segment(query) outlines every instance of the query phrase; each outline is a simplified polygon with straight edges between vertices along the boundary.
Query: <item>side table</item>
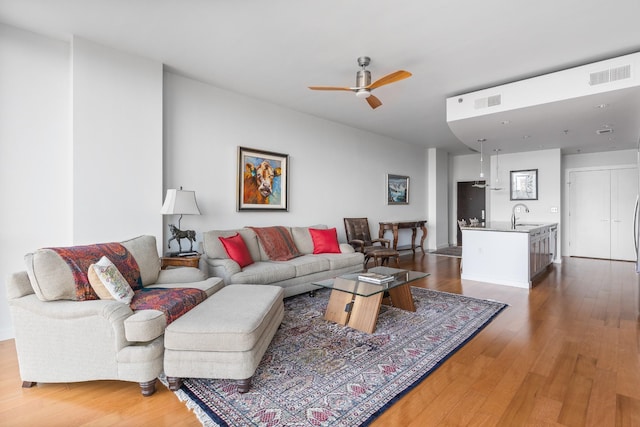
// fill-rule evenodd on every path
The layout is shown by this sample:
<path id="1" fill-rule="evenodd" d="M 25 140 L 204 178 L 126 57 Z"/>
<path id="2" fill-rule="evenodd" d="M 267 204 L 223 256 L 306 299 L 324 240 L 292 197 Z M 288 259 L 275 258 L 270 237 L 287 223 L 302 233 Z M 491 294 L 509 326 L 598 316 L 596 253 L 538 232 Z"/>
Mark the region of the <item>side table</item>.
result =
<path id="1" fill-rule="evenodd" d="M 161 269 L 165 269 L 170 266 L 173 267 L 193 267 L 198 268 L 199 266 L 200 255 L 195 256 L 181 257 L 161 257 Z"/>
<path id="2" fill-rule="evenodd" d="M 410 221 L 397 221 L 379 222 L 380 229 L 379 230 L 379 238 L 384 238 L 384 234 L 386 230 L 391 230 L 393 234 L 393 249 L 398 250 L 411 249 L 415 255 L 416 248 L 420 248 L 425 255 L 424 246 L 424 242 L 427 236 L 426 220 L 412 220 Z M 398 238 L 398 229 L 412 229 L 412 242 L 410 246 L 398 248 L 397 246 Z M 421 229 L 422 233 L 420 244 L 416 246 L 416 241 L 417 229 Z"/>

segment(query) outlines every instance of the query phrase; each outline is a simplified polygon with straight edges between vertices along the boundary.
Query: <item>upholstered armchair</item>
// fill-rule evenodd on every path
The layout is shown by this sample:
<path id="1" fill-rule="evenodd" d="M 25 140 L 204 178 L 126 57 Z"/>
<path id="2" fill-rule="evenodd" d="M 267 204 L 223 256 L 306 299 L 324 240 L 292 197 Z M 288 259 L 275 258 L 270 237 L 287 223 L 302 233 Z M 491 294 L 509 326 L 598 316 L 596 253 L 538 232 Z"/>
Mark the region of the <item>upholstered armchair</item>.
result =
<path id="1" fill-rule="evenodd" d="M 15 332 L 15 340 L 20 372 L 24 387 L 33 387 L 37 382 L 52 383 L 98 380 L 122 380 L 140 383 L 142 395 L 149 396 L 155 392 L 156 379 L 163 369 L 164 347 L 164 329 L 168 321 L 161 309 L 143 308 L 134 310 L 130 304 L 111 299 L 78 300 L 75 275 L 72 269 L 57 252 L 50 248 L 38 250 L 25 256 L 26 270 L 12 274 L 7 281 L 7 294 Z M 141 236 L 121 243 L 135 260 L 138 267 L 142 289 L 139 294 L 159 298 L 158 293 L 170 292 L 172 313 L 187 305 L 183 301 L 196 291 L 204 291 L 208 296 L 225 286 L 220 278 L 207 278 L 201 270 L 191 267 L 162 270 L 154 236 Z M 183 295 L 184 300 L 176 296 Z"/>
<path id="2" fill-rule="evenodd" d="M 364 254 L 365 256 L 365 266 L 370 258 L 373 251 L 390 248 L 390 241 L 387 239 L 371 237 L 370 230 L 367 218 L 344 218 L 344 223 L 347 241 L 355 250 Z"/>

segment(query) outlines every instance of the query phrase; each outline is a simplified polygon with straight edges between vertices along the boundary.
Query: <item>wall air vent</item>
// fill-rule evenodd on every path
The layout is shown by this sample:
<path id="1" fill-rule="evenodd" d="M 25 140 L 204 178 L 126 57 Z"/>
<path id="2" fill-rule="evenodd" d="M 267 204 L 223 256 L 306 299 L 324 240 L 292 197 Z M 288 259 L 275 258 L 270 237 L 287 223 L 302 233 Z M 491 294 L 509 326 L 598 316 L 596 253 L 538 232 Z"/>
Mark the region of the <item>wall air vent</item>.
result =
<path id="1" fill-rule="evenodd" d="M 611 82 L 619 80 L 626 79 L 631 77 L 631 64 L 596 72 L 590 74 L 590 79 L 589 84 L 592 86 Z"/>
<path id="2" fill-rule="evenodd" d="M 474 105 L 475 109 L 481 109 L 500 105 L 501 103 L 501 96 L 499 93 L 498 95 L 488 96 L 490 97 L 479 98 L 475 100 Z"/>
<path id="3" fill-rule="evenodd" d="M 609 128 L 604 128 L 606 129 L 600 129 L 596 130 L 596 133 L 599 135 L 608 134 L 613 133 L 613 129 Z"/>

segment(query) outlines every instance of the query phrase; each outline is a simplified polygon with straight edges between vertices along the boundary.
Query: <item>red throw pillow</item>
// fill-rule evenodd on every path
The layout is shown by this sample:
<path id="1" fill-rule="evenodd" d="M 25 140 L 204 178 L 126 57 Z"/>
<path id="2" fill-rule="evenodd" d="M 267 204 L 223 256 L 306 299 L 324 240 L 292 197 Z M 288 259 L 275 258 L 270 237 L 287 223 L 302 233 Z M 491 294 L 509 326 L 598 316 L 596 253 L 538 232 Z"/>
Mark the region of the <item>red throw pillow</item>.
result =
<path id="1" fill-rule="evenodd" d="M 314 229 L 310 228 L 309 230 L 314 246 L 313 254 L 330 253 L 339 253 L 341 252 L 337 238 L 337 233 L 336 228 L 326 229 Z"/>
<path id="2" fill-rule="evenodd" d="M 228 237 L 218 237 L 224 247 L 229 257 L 240 265 L 241 268 L 252 264 L 253 260 L 244 240 L 242 238 L 237 232 L 234 236 Z"/>

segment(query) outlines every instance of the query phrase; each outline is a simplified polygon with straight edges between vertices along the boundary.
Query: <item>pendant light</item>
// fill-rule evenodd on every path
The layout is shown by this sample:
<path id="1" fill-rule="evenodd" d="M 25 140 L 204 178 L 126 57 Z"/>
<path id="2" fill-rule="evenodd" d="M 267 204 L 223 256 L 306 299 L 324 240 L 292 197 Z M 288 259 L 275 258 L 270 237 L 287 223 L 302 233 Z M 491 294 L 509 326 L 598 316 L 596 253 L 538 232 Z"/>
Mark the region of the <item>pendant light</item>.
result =
<path id="1" fill-rule="evenodd" d="M 477 140 L 480 144 L 480 171 L 479 175 L 480 179 L 484 179 L 483 164 L 484 161 L 483 156 L 483 143 L 487 140 L 484 138 L 482 138 Z M 482 184 L 477 181 L 472 185 L 472 187 L 479 188 L 487 188 L 487 184 Z"/>
<path id="2" fill-rule="evenodd" d="M 498 148 L 499 149 L 494 149 L 494 150 L 496 154 L 496 170 L 495 187 L 490 187 L 488 188 L 495 191 L 504 189 L 500 187 L 499 170 L 499 161 L 498 163 L 499 157 L 499 152 L 502 150 Z"/>

